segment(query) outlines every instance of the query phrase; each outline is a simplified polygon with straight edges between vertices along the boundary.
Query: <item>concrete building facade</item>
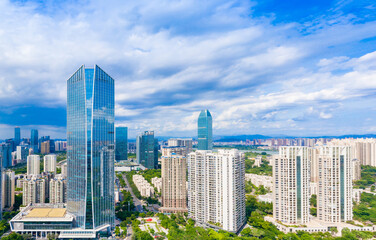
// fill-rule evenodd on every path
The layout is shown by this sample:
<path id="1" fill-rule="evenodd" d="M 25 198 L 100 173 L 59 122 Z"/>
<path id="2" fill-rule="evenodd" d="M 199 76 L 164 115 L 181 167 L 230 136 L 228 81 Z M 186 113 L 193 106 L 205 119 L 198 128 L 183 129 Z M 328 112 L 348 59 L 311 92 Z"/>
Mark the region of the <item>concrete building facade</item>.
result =
<path id="1" fill-rule="evenodd" d="M 310 161 L 312 157 L 312 149 L 307 147 L 297 146 L 279 147 L 279 156 L 275 160 L 273 169 L 274 185 L 273 194 L 274 192 L 273 215 L 276 220 L 277 220 L 287 224 L 304 224 L 309 222 L 310 177 Z"/>
<path id="2" fill-rule="evenodd" d="M 185 156 L 173 155 L 168 156 L 162 156 L 161 162 L 162 166 L 162 175 L 161 173 L 162 181 L 162 208 L 160 208 L 160 212 L 174 212 L 172 213 L 181 212 L 187 212 L 187 196 L 186 181 L 187 161 Z"/>
<path id="3" fill-rule="evenodd" d="M 189 154 L 188 161 L 188 209 L 189 217 L 195 220 L 201 225 L 215 228 L 219 226 L 226 231 L 238 232 L 244 224 L 246 220 L 245 215 L 245 167 L 244 160 L 238 150 L 234 149 L 232 150 L 219 150 L 218 152 L 206 151 L 197 151 Z"/>

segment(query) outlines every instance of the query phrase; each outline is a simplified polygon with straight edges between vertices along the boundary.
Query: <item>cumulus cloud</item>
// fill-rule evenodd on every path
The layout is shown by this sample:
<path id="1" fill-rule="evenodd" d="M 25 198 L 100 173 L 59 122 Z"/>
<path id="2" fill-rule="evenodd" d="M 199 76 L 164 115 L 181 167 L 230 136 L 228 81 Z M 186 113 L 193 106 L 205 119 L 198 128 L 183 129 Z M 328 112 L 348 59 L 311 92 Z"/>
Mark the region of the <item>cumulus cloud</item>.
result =
<path id="1" fill-rule="evenodd" d="M 37 118 L 33 115 L 16 110 L 27 106 L 42 110 L 51 108 L 64 109 L 66 102 L 66 80 L 82 64 L 89 66 L 97 63 L 116 80 L 116 124 L 129 126 L 131 137 L 144 130 L 155 130 L 157 135 L 192 136 L 196 135 L 196 119 L 200 110 L 208 108 L 213 114 L 215 134 L 324 134 L 329 131 L 336 121 L 348 123 L 341 128 L 356 132 L 351 118 L 345 122 L 340 118 L 344 112 L 363 114 L 368 118 L 374 119 L 364 103 L 375 95 L 376 83 L 376 51 L 362 40 L 376 36 L 376 22 L 363 12 L 349 14 L 347 4 L 336 4 L 329 9 L 326 16 L 318 15 L 305 20 L 289 21 L 277 21 L 279 14 L 257 14 L 258 3 L 238 0 L 230 1 L 219 0 L 211 1 L 185 0 L 174 2 L 164 0 L 127 2 L 118 0 L 102 1 L 69 2 L 51 1 L 44 2 L 0 0 L 0 55 L 0 123 L 12 125 L 11 117 Z M 59 137 L 63 137 L 64 122 L 55 119 L 49 124 Z M 32 123 L 38 126 L 38 119 L 32 119 Z M 3 130 L 0 134 L 8 136 L 8 131 Z M 42 119 L 44 112 L 37 112 Z M 306 110 L 312 106 L 313 113 Z M 353 105 L 356 100 L 360 105 Z M 66 119 L 62 114 L 59 119 Z M 46 126 L 45 121 L 39 125 Z"/>

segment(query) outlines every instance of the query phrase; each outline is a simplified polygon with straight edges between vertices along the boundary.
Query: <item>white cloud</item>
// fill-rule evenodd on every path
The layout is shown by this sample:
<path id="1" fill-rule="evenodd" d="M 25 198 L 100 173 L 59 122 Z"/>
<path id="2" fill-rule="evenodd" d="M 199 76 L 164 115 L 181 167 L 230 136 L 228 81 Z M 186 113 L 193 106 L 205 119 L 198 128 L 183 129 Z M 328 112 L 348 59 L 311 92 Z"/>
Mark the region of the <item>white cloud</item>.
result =
<path id="1" fill-rule="evenodd" d="M 376 85 L 376 51 L 359 57 L 347 56 L 346 52 L 326 53 L 333 47 L 353 44 L 358 41 L 376 35 L 376 22 L 355 23 L 354 16 L 321 17 L 306 23 L 273 24 L 271 18 L 249 18 L 254 2 L 212 1 L 206 2 L 190 0 L 171 2 L 162 0 L 130 2 L 126 4 L 118 0 L 105 1 L 89 1 L 79 6 L 64 4 L 41 10 L 36 3 L 17 4 L 7 1 L 0 1 L 0 7 L 4 14 L 0 16 L 0 91 L 0 108 L 16 108 L 22 105 L 64 107 L 66 103 L 66 79 L 82 64 L 90 65 L 97 64 L 116 79 L 116 112 L 118 125 L 128 125 L 132 134 L 139 131 L 153 129 L 159 134 L 196 134 L 196 120 L 199 110 L 207 108 L 212 111 L 217 134 L 255 133 L 277 133 L 303 130 L 317 132 L 319 128 L 314 126 L 309 130 L 305 121 L 336 121 L 338 107 L 333 107 L 332 103 L 340 104 L 349 100 L 372 96 Z M 351 110 L 348 104 L 341 108 Z"/>

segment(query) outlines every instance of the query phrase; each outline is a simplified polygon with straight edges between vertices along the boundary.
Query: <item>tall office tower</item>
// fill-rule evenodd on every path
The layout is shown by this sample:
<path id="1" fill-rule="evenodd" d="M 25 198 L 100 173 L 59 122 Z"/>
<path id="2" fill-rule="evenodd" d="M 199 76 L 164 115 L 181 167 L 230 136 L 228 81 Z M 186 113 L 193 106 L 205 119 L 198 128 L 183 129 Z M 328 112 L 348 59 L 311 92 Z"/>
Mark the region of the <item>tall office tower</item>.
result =
<path id="1" fill-rule="evenodd" d="M 38 130 L 36 129 L 32 129 L 31 132 L 30 145 L 34 152 L 34 153 L 38 153 L 39 152 L 38 135 Z"/>
<path id="2" fill-rule="evenodd" d="M 22 162 L 22 161 L 26 161 L 28 154 L 29 150 L 24 146 L 17 146 L 16 151 L 16 157 L 17 157 L 16 159 Z"/>
<path id="3" fill-rule="evenodd" d="M 21 134 L 20 127 L 15 127 L 14 131 L 15 130 L 14 134 L 15 132 L 14 139 L 15 145 L 18 146 L 20 144 L 21 140 Z"/>
<path id="4" fill-rule="evenodd" d="M 45 179 L 39 178 L 36 176 L 32 176 L 29 178 L 27 178 L 23 180 L 23 205 L 26 206 L 31 203 L 44 203 L 45 201 Z"/>
<path id="5" fill-rule="evenodd" d="M 114 134 L 115 130 L 114 125 L 114 107 L 115 103 L 114 98 L 114 79 L 112 78 L 95 64 L 94 68 L 85 68 L 85 66 L 80 67 L 67 81 L 67 155 L 68 170 L 67 211 L 76 215 L 76 222 L 78 227 L 84 229 L 89 229 L 96 231 L 100 229 L 107 229 L 107 231 L 114 227 L 114 165 L 115 157 Z"/>
<path id="6" fill-rule="evenodd" d="M 59 174 L 54 178 L 50 180 L 49 188 L 49 192 L 50 198 L 49 197 L 50 203 L 58 204 L 56 203 L 65 203 L 66 201 L 66 181 L 64 176 Z"/>
<path id="7" fill-rule="evenodd" d="M 352 165 L 351 146 L 330 146 L 326 145 L 319 147 L 319 180 L 318 184 L 317 209 L 317 215 L 320 220 L 332 223 L 344 222 L 352 220 Z"/>
<path id="8" fill-rule="evenodd" d="M 211 227 L 215 224 L 220 225 L 225 231 L 238 232 L 246 221 L 245 212 L 245 166 L 244 159 L 238 150 L 234 149 L 232 150 L 219 150 L 218 152 L 204 151 L 198 151 L 190 153 L 188 159 L 188 207 L 189 217 L 195 220 L 201 225 L 205 225 Z"/>
<path id="9" fill-rule="evenodd" d="M 352 180 L 355 181 L 360 180 L 361 178 L 361 163 L 359 159 L 353 159 L 352 162 L 353 175 Z"/>
<path id="10" fill-rule="evenodd" d="M 27 175 L 36 175 L 40 174 L 40 159 L 39 155 L 30 155 L 28 156 L 27 157 Z"/>
<path id="11" fill-rule="evenodd" d="M 154 169 L 158 168 L 158 139 L 154 139 L 154 132 L 152 131 L 145 131 L 145 132 L 138 136 L 136 140 L 137 150 L 136 157 L 137 155 L 137 162 L 142 165 L 149 169 Z"/>
<path id="12" fill-rule="evenodd" d="M 4 171 L 2 175 L 2 206 L 3 208 L 12 209 L 13 206 L 15 202 L 15 175 L 14 171 L 8 170 L 6 171 Z"/>
<path id="13" fill-rule="evenodd" d="M 199 116 L 198 121 L 198 150 L 212 150 L 213 145 L 212 142 L 212 117 L 209 111 L 210 110 L 202 110 Z"/>
<path id="14" fill-rule="evenodd" d="M 162 191 L 162 207 L 158 210 L 164 213 L 168 213 L 187 212 L 187 198 L 186 181 L 186 177 L 187 161 L 185 156 L 172 155 L 168 156 L 162 156 L 161 162 Z"/>
<path id="15" fill-rule="evenodd" d="M 11 144 L 6 143 L 1 145 L 0 146 L 0 153 L 2 160 L 2 166 L 3 168 L 7 168 L 11 166 L 12 166 L 12 148 Z"/>
<path id="16" fill-rule="evenodd" d="M 127 160 L 128 158 L 128 128 L 126 127 L 116 127 L 116 137 L 115 160 L 119 161 L 120 160 Z"/>
<path id="17" fill-rule="evenodd" d="M 44 158 L 44 172 L 52 172 L 56 173 L 56 166 L 57 156 L 54 154 L 48 154 L 50 155 L 45 155 Z"/>
<path id="18" fill-rule="evenodd" d="M 273 206 L 273 215 L 275 219 L 286 224 L 306 224 L 309 220 L 310 180 L 310 163 L 312 156 L 312 149 L 304 146 L 291 146 L 289 147 L 279 147 L 279 155 L 275 160 L 273 168 L 274 189 L 273 192 L 274 197 Z"/>
<path id="19" fill-rule="evenodd" d="M 168 146 L 171 147 L 186 147 L 188 153 L 192 152 L 192 139 L 176 138 L 172 139 L 169 139 L 168 142 Z"/>

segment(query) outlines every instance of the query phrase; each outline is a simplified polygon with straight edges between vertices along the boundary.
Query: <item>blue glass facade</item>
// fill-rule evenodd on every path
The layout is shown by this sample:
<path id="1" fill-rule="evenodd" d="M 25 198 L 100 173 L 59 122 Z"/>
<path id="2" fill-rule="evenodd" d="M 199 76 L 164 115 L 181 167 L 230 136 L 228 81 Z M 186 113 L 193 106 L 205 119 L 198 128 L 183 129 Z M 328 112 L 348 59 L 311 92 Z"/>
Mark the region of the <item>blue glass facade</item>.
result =
<path id="1" fill-rule="evenodd" d="M 15 127 L 15 133 L 14 140 L 17 147 L 20 143 L 21 139 L 21 134 L 20 129 L 19 127 Z"/>
<path id="2" fill-rule="evenodd" d="M 33 149 L 34 153 L 38 153 L 39 151 L 38 144 L 39 146 L 38 139 L 38 130 L 36 129 L 32 129 L 31 132 L 30 144 L 32 149 Z"/>
<path id="3" fill-rule="evenodd" d="M 137 158 L 137 162 L 145 167 L 149 169 L 157 169 L 158 167 L 158 152 L 159 146 L 158 141 L 159 140 L 154 138 L 154 131 L 148 132 L 147 131 L 137 137 L 136 144 L 137 151 L 136 152 Z"/>
<path id="4" fill-rule="evenodd" d="M 212 150 L 212 145 L 213 147 L 212 140 L 212 117 L 209 111 L 210 110 L 202 110 L 199 116 L 198 121 L 198 150 Z"/>
<path id="5" fill-rule="evenodd" d="M 114 136 L 114 80 L 99 67 L 89 68 L 82 66 L 68 79 L 67 85 L 67 150 L 68 172 L 67 208 L 69 212 L 75 214 L 77 226 L 86 229 L 95 229 L 108 224 L 114 227 L 114 161 L 115 155 Z"/>
<path id="6" fill-rule="evenodd" d="M 120 160 L 127 160 L 128 150 L 128 128 L 126 127 L 116 127 L 116 147 L 115 158 L 117 161 Z"/>
<path id="7" fill-rule="evenodd" d="M 2 166 L 3 168 L 7 168 L 12 166 L 12 145 L 7 143 L 5 144 L 0 145 L 0 157 L 2 162 Z"/>

